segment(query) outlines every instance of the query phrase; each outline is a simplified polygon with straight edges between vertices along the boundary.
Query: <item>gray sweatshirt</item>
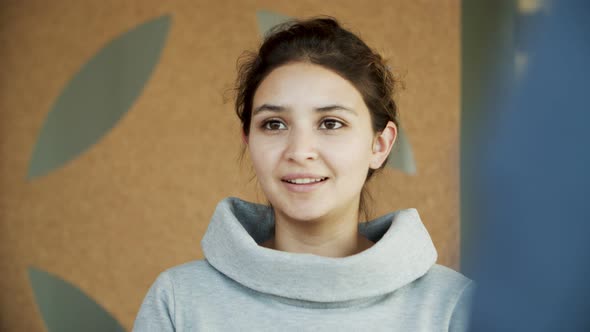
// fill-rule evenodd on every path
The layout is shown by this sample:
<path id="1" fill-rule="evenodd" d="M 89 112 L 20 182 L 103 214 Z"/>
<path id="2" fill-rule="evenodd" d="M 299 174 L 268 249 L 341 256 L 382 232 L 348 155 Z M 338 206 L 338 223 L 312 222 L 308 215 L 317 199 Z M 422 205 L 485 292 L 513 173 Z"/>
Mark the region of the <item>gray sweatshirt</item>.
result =
<path id="1" fill-rule="evenodd" d="M 160 274 L 148 292 L 136 318 L 133 331 L 382 331 L 462 331 L 466 329 L 473 283 L 463 275 L 435 263 L 437 255 L 431 240 L 415 209 L 397 211 L 360 225 L 358 231 L 376 244 L 363 252 L 343 258 L 331 258 L 308 254 L 289 253 L 266 248 L 258 245 L 271 237 L 274 231 L 274 220 L 272 210 L 266 206 L 246 202 L 236 198 L 227 198 L 219 203 L 201 243 L 205 258 L 168 269 Z"/>

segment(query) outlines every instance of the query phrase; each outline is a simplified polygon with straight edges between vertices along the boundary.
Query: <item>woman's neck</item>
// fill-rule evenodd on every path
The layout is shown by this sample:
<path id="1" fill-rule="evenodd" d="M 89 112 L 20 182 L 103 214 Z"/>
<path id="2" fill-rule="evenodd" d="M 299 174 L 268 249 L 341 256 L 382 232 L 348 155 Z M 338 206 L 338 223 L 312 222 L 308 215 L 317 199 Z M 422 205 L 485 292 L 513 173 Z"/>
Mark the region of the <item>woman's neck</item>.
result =
<path id="1" fill-rule="evenodd" d="M 345 213 L 338 216 L 326 217 L 319 220 L 308 221 L 292 220 L 287 216 L 275 211 L 275 233 L 273 237 L 260 245 L 273 249 L 287 252 L 298 253 L 306 253 L 328 257 L 344 257 L 356 254 L 371 247 L 374 243 L 363 236 L 358 232 L 358 215 L 355 213 Z"/>

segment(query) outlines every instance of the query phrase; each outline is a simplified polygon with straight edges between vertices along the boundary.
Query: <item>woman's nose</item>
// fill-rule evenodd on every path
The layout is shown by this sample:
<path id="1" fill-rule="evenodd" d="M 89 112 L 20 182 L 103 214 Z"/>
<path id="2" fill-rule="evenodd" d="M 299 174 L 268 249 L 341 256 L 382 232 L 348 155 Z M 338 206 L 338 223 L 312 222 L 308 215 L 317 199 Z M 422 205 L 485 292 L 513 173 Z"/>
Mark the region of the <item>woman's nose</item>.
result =
<path id="1" fill-rule="evenodd" d="M 292 130 L 289 136 L 287 143 L 287 147 L 285 151 L 285 156 L 288 160 L 300 163 L 310 160 L 315 160 L 318 158 L 317 145 L 316 147 L 317 142 L 311 130 Z"/>

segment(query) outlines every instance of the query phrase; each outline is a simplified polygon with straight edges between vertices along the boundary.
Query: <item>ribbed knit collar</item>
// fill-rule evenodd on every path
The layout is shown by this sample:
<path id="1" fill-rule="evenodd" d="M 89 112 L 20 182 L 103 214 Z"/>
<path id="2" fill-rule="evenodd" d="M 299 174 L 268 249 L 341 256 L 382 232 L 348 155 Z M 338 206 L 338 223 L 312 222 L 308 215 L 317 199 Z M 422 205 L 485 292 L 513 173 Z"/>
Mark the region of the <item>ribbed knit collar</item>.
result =
<path id="1" fill-rule="evenodd" d="M 274 227 L 274 219 L 272 211 L 268 206 L 251 203 L 230 196 L 219 203 L 201 243 L 205 257 L 213 267 L 228 277 L 245 286 L 259 292 L 295 300 L 319 302 L 334 302 L 355 300 L 377 296 L 392 292 L 424 275 L 436 261 L 437 254 L 432 242 L 415 209 L 400 210 L 359 225 L 359 232 L 375 243 L 371 248 L 351 256 L 340 258 L 323 257 L 311 254 L 291 253 L 266 248 L 259 245 L 272 236 Z"/>

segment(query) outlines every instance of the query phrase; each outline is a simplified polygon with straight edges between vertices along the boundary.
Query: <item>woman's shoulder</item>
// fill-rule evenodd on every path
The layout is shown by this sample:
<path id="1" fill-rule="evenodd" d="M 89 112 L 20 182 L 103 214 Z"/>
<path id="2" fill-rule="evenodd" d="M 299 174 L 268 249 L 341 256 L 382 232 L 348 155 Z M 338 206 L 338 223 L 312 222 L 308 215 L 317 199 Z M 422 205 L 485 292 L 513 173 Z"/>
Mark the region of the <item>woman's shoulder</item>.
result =
<path id="1" fill-rule="evenodd" d="M 471 304 L 475 290 L 475 283 L 464 275 L 447 267 L 441 265 L 435 264 L 421 277 L 402 288 L 398 290 L 398 296 L 402 296 L 409 303 L 413 303 L 415 306 L 427 311 L 436 312 L 440 315 L 447 317 L 449 326 L 449 331 L 463 331 L 467 325 Z"/>
<path id="2" fill-rule="evenodd" d="M 177 295 L 183 293 L 190 293 L 197 292 L 201 289 L 206 288 L 213 287 L 217 284 L 225 283 L 225 278 L 204 259 L 191 261 L 178 265 L 169 268 L 160 273 L 154 282 L 153 287 L 160 288 L 166 288 L 172 291 Z"/>
<path id="3" fill-rule="evenodd" d="M 228 282 L 205 260 L 196 260 L 169 268 L 160 273 L 152 284 L 144 299 L 134 325 L 134 331 L 173 331 L 175 323 L 182 324 L 183 317 L 190 314 L 190 310 L 206 307 L 206 300 L 213 298 L 209 295 L 217 293 Z"/>
<path id="4" fill-rule="evenodd" d="M 417 287 L 420 287 L 430 291 L 435 289 L 440 292 L 459 295 L 474 288 L 475 284 L 472 280 L 460 273 L 452 269 L 442 265 L 434 264 L 427 272 L 425 275 L 415 281 Z"/>
<path id="5" fill-rule="evenodd" d="M 430 269 L 423 277 L 430 280 L 430 281 L 438 283 L 438 282 L 455 284 L 458 286 L 472 284 L 472 280 L 468 278 L 463 274 L 443 265 L 434 264 Z"/>
<path id="6" fill-rule="evenodd" d="M 413 297 L 435 302 L 442 306 L 447 307 L 461 306 L 470 302 L 475 291 L 475 284 L 473 281 L 457 271 L 441 265 L 435 264 L 424 275 L 402 289 Z"/>
<path id="7" fill-rule="evenodd" d="M 214 272 L 211 270 L 214 270 L 208 262 L 205 259 L 195 260 L 187 262 L 168 268 L 161 273 L 166 274 L 177 277 L 181 277 L 185 275 L 189 275 L 197 273 L 197 274 L 202 273 L 207 273 Z"/>

